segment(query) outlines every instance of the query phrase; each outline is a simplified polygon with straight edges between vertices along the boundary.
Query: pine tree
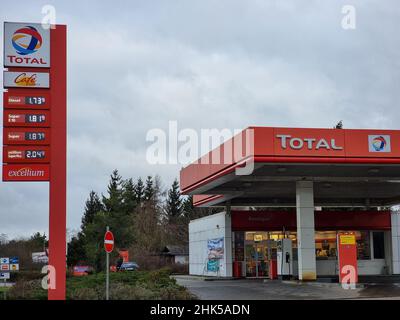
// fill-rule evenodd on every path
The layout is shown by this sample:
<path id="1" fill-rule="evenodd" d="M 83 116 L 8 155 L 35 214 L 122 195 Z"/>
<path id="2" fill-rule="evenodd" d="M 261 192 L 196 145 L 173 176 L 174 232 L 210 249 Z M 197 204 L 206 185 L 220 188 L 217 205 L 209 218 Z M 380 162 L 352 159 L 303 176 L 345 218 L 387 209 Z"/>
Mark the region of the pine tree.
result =
<path id="1" fill-rule="evenodd" d="M 153 178 L 150 176 L 148 176 L 145 183 L 144 195 L 144 199 L 147 200 L 152 200 L 154 196 L 155 191 L 153 185 Z"/>
<path id="2" fill-rule="evenodd" d="M 79 263 L 86 262 L 86 252 L 84 244 L 84 237 L 80 234 L 78 234 L 78 236 L 72 238 L 70 242 L 68 243 L 67 258 L 67 262 L 68 266 L 73 266 L 78 264 Z"/>
<path id="3" fill-rule="evenodd" d="M 44 234 L 42 235 L 38 232 L 37 232 L 31 236 L 29 240 L 30 244 L 34 247 L 38 249 L 42 250 L 46 247 L 47 247 L 48 242 L 46 239 L 46 235 Z"/>
<path id="4" fill-rule="evenodd" d="M 142 179 L 139 177 L 135 186 L 136 201 L 139 205 L 140 202 L 141 204 L 144 199 L 144 185 Z"/>
<path id="5" fill-rule="evenodd" d="M 179 189 L 179 184 L 177 180 L 178 179 L 175 179 L 171 187 L 168 191 L 168 192 L 165 211 L 169 222 L 172 223 L 176 222 L 179 217 L 181 216 L 183 209 L 182 205 L 182 201 Z"/>
<path id="6" fill-rule="evenodd" d="M 194 211 L 195 209 L 193 203 L 193 197 L 192 195 L 188 195 L 183 201 L 182 207 L 183 212 L 183 216 L 189 221 L 194 217 Z"/>
<path id="7" fill-rule="evenodd" d="M 125 213 L 129 215 L 133 213 L 136 207 L 137 203 L 135 188 L 132 178 L 130 178 L 124 182 L 123 191 L 123 195 L 124 209 Z"/>
<path id="8" fill-rule="evenodd" d="M 110 181 L 108 187 L 108 197 L 103 196 L 103 202 L 106 212 L 110 213 L 114 212 L 115 213 L 120 213 L 123 209 L 123 197 L 122 182 L 122 178 L 119 174 L 116 168 L 110 176 Z"/>
<path id="9" fill-rule="evenodd" d="M 191 220 L 195 219 L 214 214 L 220 212 L 220 208 L 212 208 L 214 207 L 206 208 L 194 207 L 193 202 L 193 196 L 191 195 L 184 199 L 182 206 L 183 207 L 183 211 L 182 215 L 185 217 L 187 224 Z"/>
<path id="10" fill-rule="evenodd" d="M 93 223 L 94 218 L 97 213 L 104 210 L 103 204 L 101 202 L 99 197 L 96 192 L 92 191 L 91 191 L 85 205 L 84 214 L 82 218 L 82 221 L 81 228 L 83 232 L 88 224 Z"/>

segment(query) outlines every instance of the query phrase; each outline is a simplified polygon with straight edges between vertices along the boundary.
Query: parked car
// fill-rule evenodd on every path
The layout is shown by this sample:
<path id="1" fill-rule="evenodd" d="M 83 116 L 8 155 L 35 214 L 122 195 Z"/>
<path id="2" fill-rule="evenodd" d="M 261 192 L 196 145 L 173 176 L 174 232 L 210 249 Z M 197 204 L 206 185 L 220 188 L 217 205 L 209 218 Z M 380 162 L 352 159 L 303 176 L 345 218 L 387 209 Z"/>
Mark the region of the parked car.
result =
<path id="1" fill-rule="evenodd" d="M 139 269 L 139 267 L 137 263 L 135 262 L 126 262 L 122 263 L 122 264 L 120 268 L 120 271 L 134 271 L 138 269 Z"/>
<path id="2" fill-rule="evenodd" d="M 78 265 L 73 267 L 73 276 L 86 276 L 93 272 L 93 268 L 89 266 L 84 266 Z"/>

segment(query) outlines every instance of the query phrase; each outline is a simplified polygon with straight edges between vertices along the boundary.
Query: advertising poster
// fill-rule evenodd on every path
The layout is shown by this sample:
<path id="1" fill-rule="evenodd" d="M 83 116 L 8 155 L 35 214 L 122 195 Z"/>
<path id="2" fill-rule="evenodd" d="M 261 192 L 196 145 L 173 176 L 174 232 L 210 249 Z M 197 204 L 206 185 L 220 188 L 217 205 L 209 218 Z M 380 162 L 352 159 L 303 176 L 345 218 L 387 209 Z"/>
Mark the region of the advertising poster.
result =
<path id="1" fill-rule="evenodd" d="M 32 253 L 32 262 L 35 263 L 48 263 L 48 254 L 47 256 L 46 252 L 36 252 Z"/>
<path id="2" fill-rule="evenodd" d="M 207 243 L 208 249 L 208 259 L 222 259 L 224 255 L 224 240 L 222 236 L 221 238 L 211 239 L 208 240 L 208 245 Z"/>
<path id="3" fill-rule="evenodd" d="M 212 260 L 208 260 L 207 265 L 207 271 L 212 272 L 218 272 L 219 270 L 219 260 L 215 259 L 210 259 Z"/>

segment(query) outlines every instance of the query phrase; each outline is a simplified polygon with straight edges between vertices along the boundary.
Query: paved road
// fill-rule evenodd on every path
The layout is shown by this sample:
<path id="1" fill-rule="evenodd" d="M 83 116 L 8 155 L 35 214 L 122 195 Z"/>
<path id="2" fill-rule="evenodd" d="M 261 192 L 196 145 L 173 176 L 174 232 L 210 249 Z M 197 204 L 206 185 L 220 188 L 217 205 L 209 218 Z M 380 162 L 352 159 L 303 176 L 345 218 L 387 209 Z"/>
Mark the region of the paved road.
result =
<path id="1" fill-rule="evenodd" d="M 388 284 L 382 285 L 369 285 L 364 288 L 358 288 L 354 290 L 344 290 L 338 284 L 328 283 L 303 283 L 287 281 L 283 282 L 266 280 L 265 282 L 261 280 L 226 280 L 204 281 L 204 279 L 184 276 L 175 276 L 176 279 L 179 284 L 186 287 L 201 300 L 264 300 L 270 300 L 283 299 L 287 300 L 294 299 L 360 299 L 381 298 L 400 299 L 400 286 Z"/>

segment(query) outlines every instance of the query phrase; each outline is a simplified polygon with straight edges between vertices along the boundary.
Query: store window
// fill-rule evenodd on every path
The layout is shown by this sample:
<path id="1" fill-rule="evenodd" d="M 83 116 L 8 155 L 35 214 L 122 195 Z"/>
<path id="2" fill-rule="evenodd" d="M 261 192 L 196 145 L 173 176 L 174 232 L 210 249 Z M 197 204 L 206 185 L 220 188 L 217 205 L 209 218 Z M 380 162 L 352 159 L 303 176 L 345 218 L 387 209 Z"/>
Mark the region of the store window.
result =
<path id="1" fill-rule="evenodd" d="M 373 255 L 374 259 L 385 259 L 384 240 L 384 232 L 378 231 L 379 232 L 361 231 L 355 231 L 357 247 L 357 260 L 371 260 L 371 236 L 373 237 L 372 241 L 373 245 Z M 337 258 L 337 231 L 315 231 L 315 237 L 316 259 L 319 260 L 328 260 Z"/>
<path id="2" fill-rule="evenodd" d="M 253 241 L 258 242 L 266 240 L 268 240 L 268 233 L 266 232 L 246 232 L 245 235 L 245 240 L 248 241 Z"/>
<path id="3" fill-rule="evenodd" d="M 385 259 L 384 240 L 384 232 L 380 231 L 381 232 L 373 232 L 373 255 L 374 259 Z"/>
<path id="4" fill-rule="evenodd" d="M 370 232 L 368 231 L 356 231 L 355 234 L 356 234 L 357 250 L 357 259 L 360 260 L 369 260 L 371 259 L 370 238 Z"/>
<path id="5" fill-rule="evenodd" d="M 316 259 L 319 260 L 327 260 L 336 259 L 337 254 L 337 250 L 336 231 L 317 231 L 315 234 L 315 241 Z"/>

